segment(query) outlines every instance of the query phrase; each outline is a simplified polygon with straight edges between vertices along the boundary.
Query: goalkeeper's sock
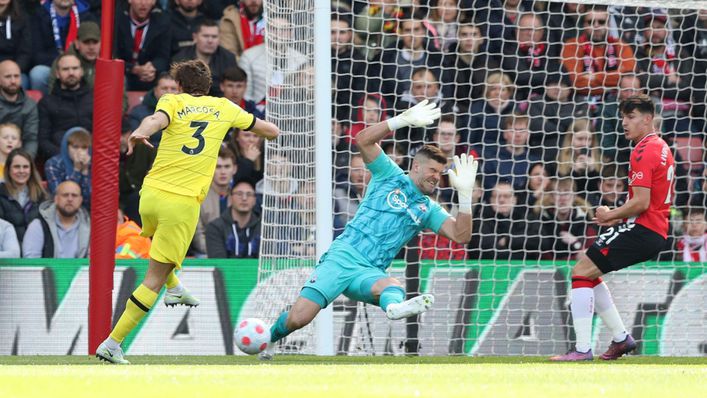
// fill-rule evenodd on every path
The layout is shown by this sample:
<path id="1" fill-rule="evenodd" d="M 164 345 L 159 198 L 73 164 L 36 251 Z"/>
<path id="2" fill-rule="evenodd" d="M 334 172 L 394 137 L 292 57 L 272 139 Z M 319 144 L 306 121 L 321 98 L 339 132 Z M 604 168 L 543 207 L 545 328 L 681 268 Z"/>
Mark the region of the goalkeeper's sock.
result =
<path id="1" fill-rule="evenodd" d="M 128 300 L 124 311 L 110 335 L 112 339 L 120 344 L 125 338 L 143 318 L 153 305 L 157 298 L 158 294 L 141 284 L 133 293 Z"/>
<path id="2" fill-rule="evenodd" d="M 591 348 L 591 341 L 592 323 L 594 308 L 594 298 L 593 281 L 588 278 L 575 275 L 572 279 L 571 302 L 571 311 L 573 319 L 573 324 L 576 337 L 576 350 L 583 353 L 588 352 Z"/>
<path id="3" fill-rule="evenodd" d="M 621 342 L 625 340 L 628 335 L 627 331 L 614 303 L 607 285 L 599 277 L 594 281 L 595 285 L 593 289 L 595 298 L 595 308 L 602 321 L 611 331 L 614 342 Z"/>
<path id="4" fill-rule="evenodd" d="M 270 330 L 271 334 L 271 342 L 276 342 L 281 339 L 293 332 L 286 327 L 286 322 L 288 315 L 288 311 L 284 311 L 278 318 L 276 322 L 272 326 Z"/>
<path id="5" fill-rule="evenodd" d="M 381 294 L 379 299 L 379 303 L 380 307 L 383 311 L 386 311 L 389 305 L 392 304 L 402 303 L 405 298 L 405 292 L 403 288 L 399 286 L 392 285 L 385 288 Z"/>
<path id="6" fill-rule="evenodd" d="M 171 294 L 179 295 L 184 292 L 185 289 L 176 275 L 174 268 L 167 277 L 165 284 L 167 291 Z"/>

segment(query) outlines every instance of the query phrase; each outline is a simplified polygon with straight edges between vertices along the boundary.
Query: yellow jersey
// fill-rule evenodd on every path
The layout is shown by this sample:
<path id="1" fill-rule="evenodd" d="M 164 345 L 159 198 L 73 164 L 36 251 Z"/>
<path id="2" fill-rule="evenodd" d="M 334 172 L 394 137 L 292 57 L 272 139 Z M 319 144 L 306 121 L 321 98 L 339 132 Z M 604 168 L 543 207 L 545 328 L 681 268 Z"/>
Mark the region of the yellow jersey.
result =
<path id="1" fill-rule="evenodd" d="M 163 131 L 154 164 L 145 179 L 143 185 L 182 195 L 194 197 L 200 202 L 205 198 L 213 178 L 219 150 L 225 135 L 232 126 L 247 131 L 255 125 L 256 117 L 247 112 L 227 99 L 208 96 L 194 96 L 184 94 L 164 94 L 158 102 L 155 112 L 162 112 L 169 117 L 169 125 Z"/>

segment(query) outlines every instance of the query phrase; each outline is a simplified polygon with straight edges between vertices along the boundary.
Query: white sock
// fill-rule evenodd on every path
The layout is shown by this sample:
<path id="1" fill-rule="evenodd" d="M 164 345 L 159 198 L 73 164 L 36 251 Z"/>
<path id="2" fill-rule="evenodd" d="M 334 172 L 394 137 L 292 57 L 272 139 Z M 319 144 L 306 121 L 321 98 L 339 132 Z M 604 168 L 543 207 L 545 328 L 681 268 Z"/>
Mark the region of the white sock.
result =
<path id="1" fill-rule="evenodd" d="M 115 350 L 120 348 L 120 343 L 115 340 L 111 337 L 110 336 L 105 340 L 105 344 L 109 350 Z"/>
<path id="2" fill-rule="evenodd" d="M 620 342 L 625 340 L 628 334 L 614 303 L 607 285 L 603 282 L 594 287 L 595 305 L 596 312 L 601 318 L 603 322 L 611 331 L 614 342 Z"/>
<path id="3" fill-rule="evenodd" d="M 571 310 L 576 338 L 576 350 L 580 352 L 588 352 L 591 348 L 591 338 L 594 301 L 594 293 L 592 288 L 573 288 L 571 291 Z"/>
<path id="4" fill-rule="evenodd" d="M 185 290 L 185 289 L 181 283 L 180 281 L 175 287 L 167 289 L 167 293 L 168 292 L 171 294 L 179 295 L 183 293 Z"/>

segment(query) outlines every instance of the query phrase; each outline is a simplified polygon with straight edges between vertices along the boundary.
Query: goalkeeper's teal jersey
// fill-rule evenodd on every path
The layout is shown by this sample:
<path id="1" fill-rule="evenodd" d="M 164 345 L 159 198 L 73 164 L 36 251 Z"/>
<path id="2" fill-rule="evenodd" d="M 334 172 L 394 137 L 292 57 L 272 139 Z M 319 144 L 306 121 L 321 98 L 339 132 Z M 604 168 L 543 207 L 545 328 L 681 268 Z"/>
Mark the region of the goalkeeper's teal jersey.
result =
<path id="1" fill-rule="evenodd" d="M 366 167 L 373 173 L 365 195 L 354 217 L 346 226 L 344 231 L 332 244 L 328 254 L 339 254 L 345 256 L 353 256 L 356 262 L 380 268 L 385 270 L 403 246 L 423 229 L 430 229 L 437 233 L 446 219 L 451 216 L 440 205 L 421 192 L 409 177 L 382 151 L 379 156 Z"/>

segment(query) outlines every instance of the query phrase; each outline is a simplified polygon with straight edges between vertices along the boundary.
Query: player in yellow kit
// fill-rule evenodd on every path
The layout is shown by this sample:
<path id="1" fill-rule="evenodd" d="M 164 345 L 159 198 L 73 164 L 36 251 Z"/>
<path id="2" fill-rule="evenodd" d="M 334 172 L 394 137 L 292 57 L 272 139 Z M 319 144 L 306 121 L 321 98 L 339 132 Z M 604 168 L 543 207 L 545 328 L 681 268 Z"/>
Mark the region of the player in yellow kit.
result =
<path id="1" fill-rule="evenodd" d="M 140 213 L 143 224 L 142 236 L 153 236 L 148 270 L 142 283 L 133 293 L 127 302 L 125 310 L 110 335 L 97 349 L 96 356 L 110 363 L 127 364 L 120 346 L 123 340 L 152 307 L 162 286 L 166 284 L 165 304 L 198 305 L 198 301 L 182 286 L 174 271 L 180 268 L 196 229 L 201 203 L 206 195 L 212 180 L 220 147 L 227 132 L 232 127 L 252 131 L 269 140 L 275 139 L 280 132 L 275 125 L 257 118 L 226 99 L 207 96 L 212 82 L 208 66 L 200 60 L 192 60 L 172 65 L 171 73 L 180 88 L 181 94 L 165 94 L 160 98 L 154 114 L 145 118 L 140 125 L 130 136 L 127 155 L 131 154 L 134 146 L 139 143 L 150 146 L 149 137 L 157 131 L 164 130 L 154 164 L 145 179 L 140 194 Z"/>

